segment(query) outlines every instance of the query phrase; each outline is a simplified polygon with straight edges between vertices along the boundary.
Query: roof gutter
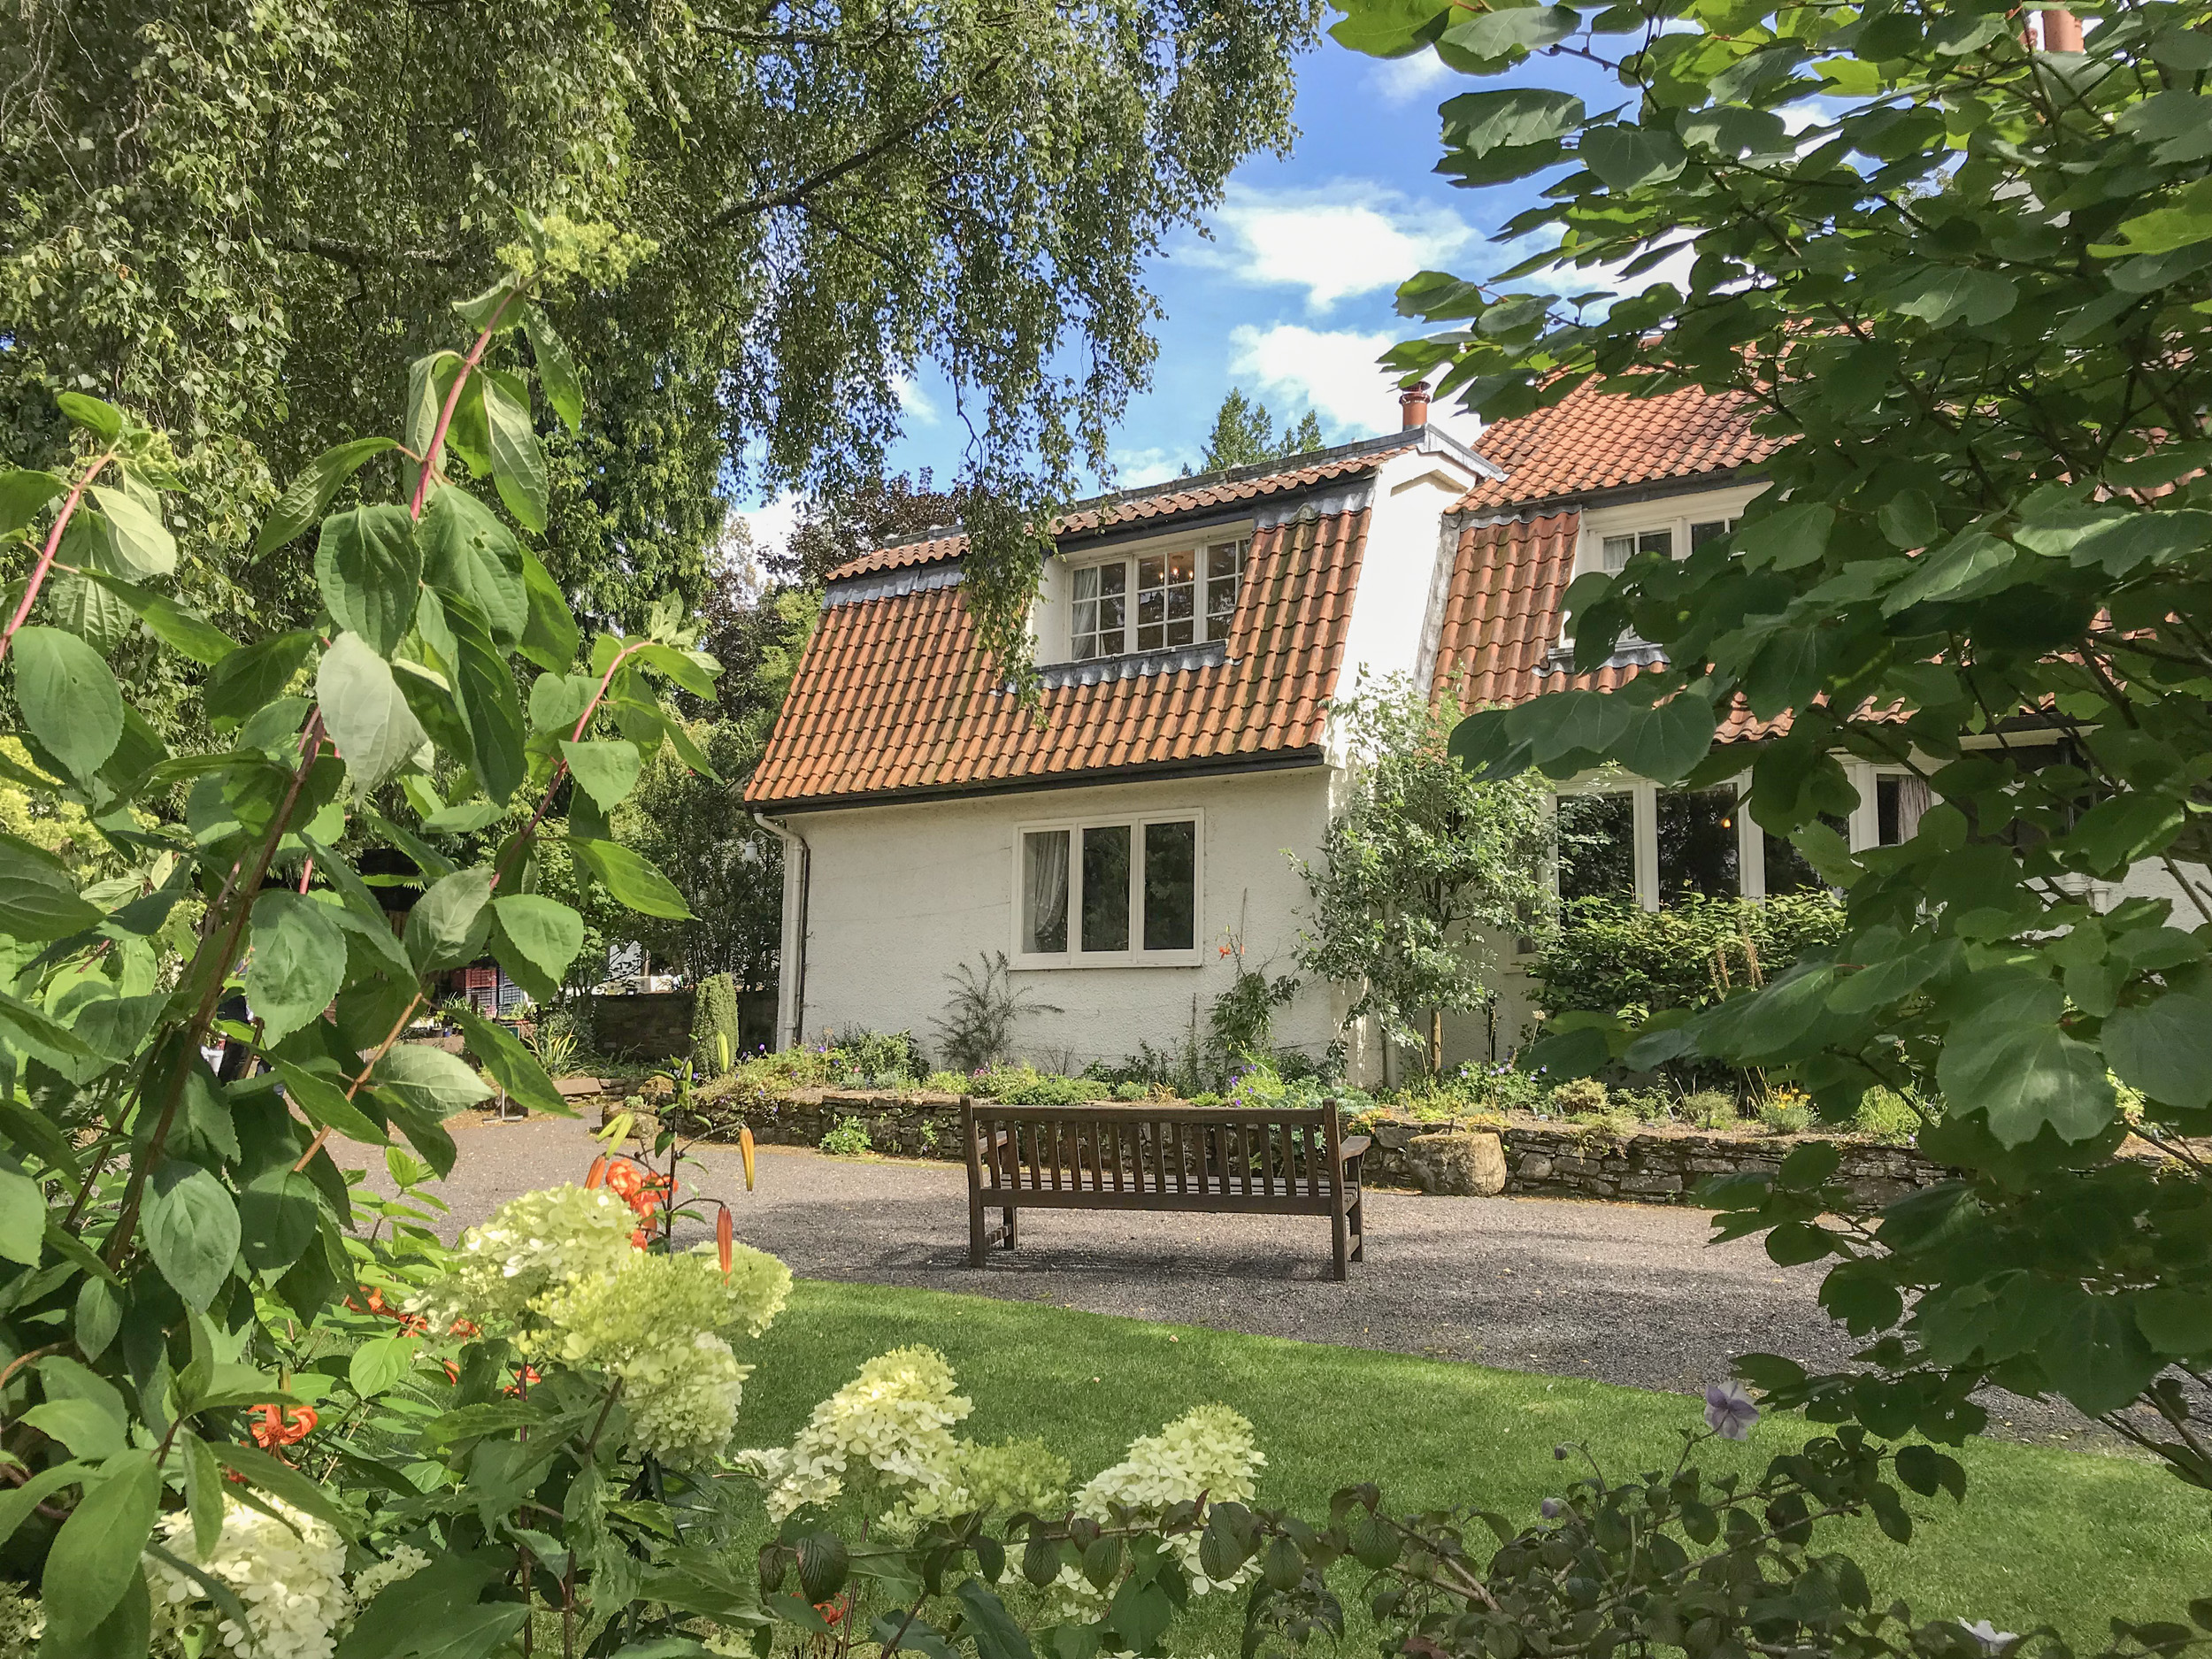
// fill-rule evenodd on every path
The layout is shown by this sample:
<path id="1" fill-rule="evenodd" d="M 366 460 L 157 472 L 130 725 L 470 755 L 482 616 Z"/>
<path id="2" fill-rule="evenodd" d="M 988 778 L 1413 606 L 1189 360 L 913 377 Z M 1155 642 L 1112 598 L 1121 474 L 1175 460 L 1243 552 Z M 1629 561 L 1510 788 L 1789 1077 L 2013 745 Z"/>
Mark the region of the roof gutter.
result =
<path id="1" fill-rule="evenodd" d="M 779 979 L 790 988 L 788 1018 L 785 1018 L 780 985 L 778 1052 L 803 1046 L 811 850 L 804 837 L 782 822 L 767 818 L 759 810 L 749 810 L 755 825 L 784 842 L 787 860 L 795 855 L 797 861 L 795 916 L 787 903 Z"/>
<path id="2" fill-rule="evenodd" d="M 1317 766 L 1326 762 L 1323 747 L 1319 745 L 1187 761 L 1121 766 L 1087 772 L 893 790 L 794 798 L 748 808 L 757 820 L 773 826 L 760 815 L 771 806 L 780 816 L 877 806 L 893 806 L 1071 788 L 1111 787 L 1128 783 L 1273 772 Z"/>

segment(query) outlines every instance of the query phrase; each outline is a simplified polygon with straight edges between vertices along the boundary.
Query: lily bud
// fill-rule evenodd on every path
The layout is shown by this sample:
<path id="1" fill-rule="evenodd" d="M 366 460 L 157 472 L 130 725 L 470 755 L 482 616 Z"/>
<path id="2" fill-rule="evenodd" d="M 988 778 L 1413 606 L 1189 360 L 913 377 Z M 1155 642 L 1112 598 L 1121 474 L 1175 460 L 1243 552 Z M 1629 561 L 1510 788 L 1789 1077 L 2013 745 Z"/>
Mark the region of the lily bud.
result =
<path id="1" fill-rule="evenodd" d="M 749 1192 L 754 1190 L 756 1175 L 755 1142 L 753 1134 L 749 1125 L 741 1128 L 740 1147 L 746 1188 Z"/>
<path id="2" fill-rule="evenodd" d="M 595 1189 L 602 1186 L 606 1178 L 610 1160 L 603 1155 L 595 1158 L 589 1169 L 585 1184 L 587 1189 Z"/>
<path id="3" fill-rule="evenodd" d="M 733 1260 L 733 1226 L 731 1211 L 725 1206 L 720 1209 L 718 1216 L 716 1237 L 720 1267 L 726 1275 L 731 1271 Z"/>

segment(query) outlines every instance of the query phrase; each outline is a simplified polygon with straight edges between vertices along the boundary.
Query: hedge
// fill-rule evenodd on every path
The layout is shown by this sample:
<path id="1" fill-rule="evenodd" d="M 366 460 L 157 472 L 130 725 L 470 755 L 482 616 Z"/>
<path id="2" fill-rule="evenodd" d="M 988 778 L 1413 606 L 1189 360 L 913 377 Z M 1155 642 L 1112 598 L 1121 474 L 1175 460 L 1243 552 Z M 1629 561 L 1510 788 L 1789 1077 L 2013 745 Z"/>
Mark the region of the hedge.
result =
<path id="1" fill-rule="evenodd" d="M 717 1076 L 741 1057 L 741 1031 L 734 981 L 729 974 L 722 973 L 709 976 L 700 982 L 695 991 L 690 1036 L 695 1073 L 703 1077 Z M 718 1051 L 717 1035 L 726 1037 L 726 1048 Z"/>
<path id="2" fill-rule="evenodd" d="M 1809 948 L 1836 941 L 1842 932 L 1843 910 L 1823 893 L 1756 900 L 1692 897 L 1655 911 L 1617 899 L 1578 899 L 1564 905 L 1559 926 L 1541 947 L 1532 969 L 1547 1013 L 1701 1006 L 1758 979 L 1771 979 Z"/>

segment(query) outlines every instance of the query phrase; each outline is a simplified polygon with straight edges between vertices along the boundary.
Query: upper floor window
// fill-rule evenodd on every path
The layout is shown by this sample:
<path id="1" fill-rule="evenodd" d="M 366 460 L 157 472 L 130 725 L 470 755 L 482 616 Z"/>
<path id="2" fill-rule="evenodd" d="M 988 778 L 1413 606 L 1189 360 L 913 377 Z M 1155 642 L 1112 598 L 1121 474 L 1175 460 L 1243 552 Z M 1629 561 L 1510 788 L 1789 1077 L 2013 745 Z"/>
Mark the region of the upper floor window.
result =
<path id="1" fill-rule="evenodd" d="M 1694 521 L 1689 524 L 1689 544 L 1693 551 L 1710 541 L 1730 534 L 1736 526 L 1738 520 L 1732 517 Z"/>
<path id="2" fill-rule="evenodd" d="M 1617 573 L 1624 568 L 1631 557 L 1640 553 L 1651 553 L 1668 557 L 1673 556 L 1673 534 L 1671 529 L 1663 528 L 1624 534 L 1606 536 L 1601 544 L 1602 569 L 1610 573 Z"/>
<path id="3" fill-rule="evenodd" d="M 1196 548 L 1135 555 L 1084 565 L 1071 571 L 1071 654 L 1078 661 L 1178 648 L 1227 638 L 1242 578 L 1248 546 L 1240 540 Z"/>

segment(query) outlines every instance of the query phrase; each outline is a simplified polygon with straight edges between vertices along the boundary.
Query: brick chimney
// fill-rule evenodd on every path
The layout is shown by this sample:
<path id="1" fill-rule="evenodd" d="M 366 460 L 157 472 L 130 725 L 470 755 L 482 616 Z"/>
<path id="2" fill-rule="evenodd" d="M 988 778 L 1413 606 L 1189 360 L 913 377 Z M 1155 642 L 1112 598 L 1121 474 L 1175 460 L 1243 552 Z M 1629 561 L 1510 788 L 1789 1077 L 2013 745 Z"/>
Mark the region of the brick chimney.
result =
<path id="1" fill-rule="evenodd" d="M 1425 426 L 1427 421 L 1431 396 L 1428 385 L 1423 382 L 1401 393 L 1399 400 L 1402 411 L 1402 429 L 1410 429 Z"/>

